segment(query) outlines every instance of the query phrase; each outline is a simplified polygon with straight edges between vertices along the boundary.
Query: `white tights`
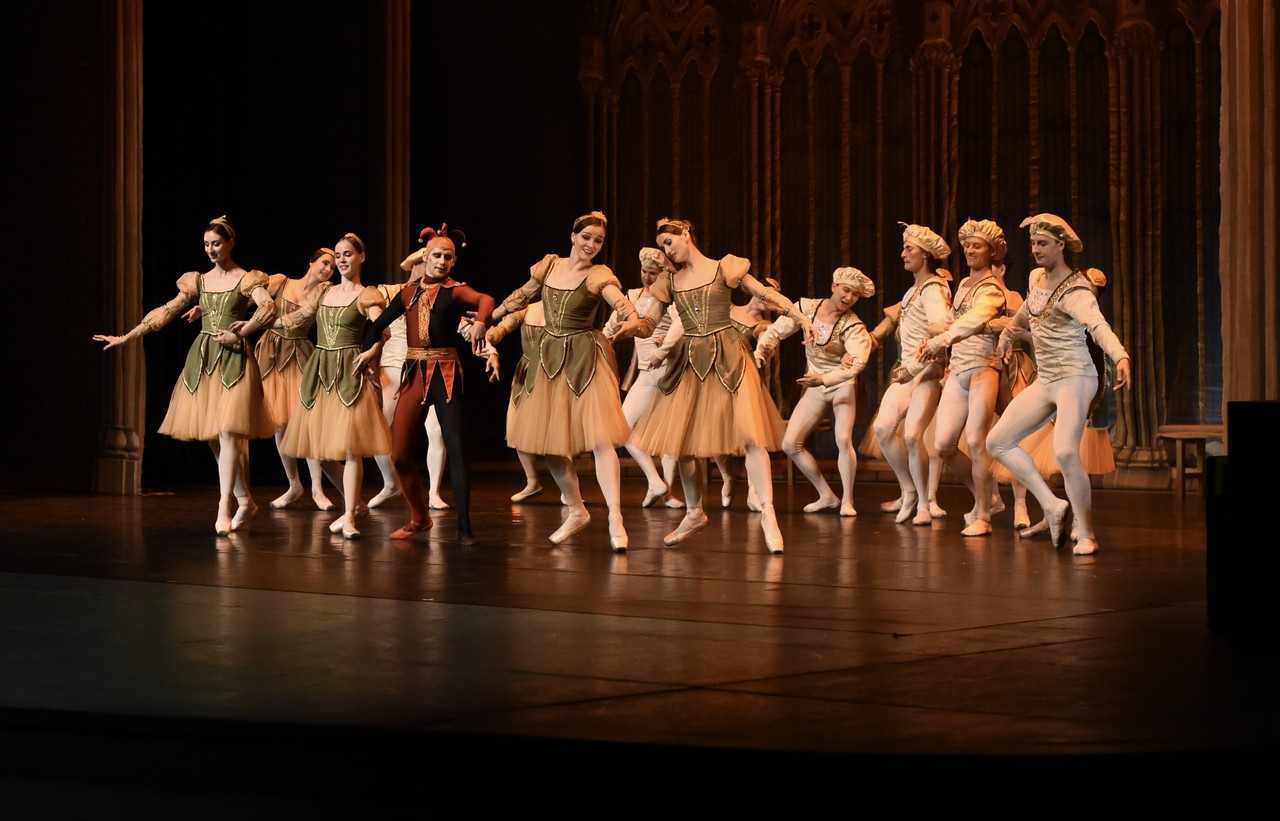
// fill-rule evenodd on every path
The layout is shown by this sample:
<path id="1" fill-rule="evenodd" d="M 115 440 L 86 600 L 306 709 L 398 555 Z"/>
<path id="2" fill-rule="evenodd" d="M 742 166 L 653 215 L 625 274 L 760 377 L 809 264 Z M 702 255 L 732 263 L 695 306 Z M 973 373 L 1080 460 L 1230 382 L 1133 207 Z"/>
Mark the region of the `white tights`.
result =
<path id="1" fill-rule="evenodd" d="M 856 395 L 852 381 L 828 394 L 819 388 L 808 386 L 792 411 L 781 447 L 824 499 L 834 498 L 834 493 L 823 476 L 815 458 L 805 447 L 805 443 L 825 414 L 827 408 L 831 407 L 835 418 L 833 427 L 838 453 L 838 464 L 842 485 L 842 505 L 852 505 L 854 479 L 856 474 L 857 458 L 853 445 L 853 430 L 856 412 Z"/>
<path id="2" fill-rule="evenodd" d="M 873 427 L 883 453 L 898 479 L 903 497 L 903 508 L 918 502 L 927 506 L 929 497 L 928 478 L 929 458 L 923 442 L 924 433 L 935 412 L 942 388 L 938 381 L 930 379 L 908 383 L 892 383 L 886 391 L 873 423 Z"/>
<path id="3" fill-rule="evenodd" d="M 633 428 L 638 420 L 651 405 L 659 393 L 658 382 L 665 369 L 659 368 L 640 372 L 625 397 L 622 406 L 623 413 L 629 427 Z M 665 454 L 662 457 L 662 474 L 659 475 L 652 456 L 633 444 L 628 443 L 625 447 L 628 453 L 641 469 L 645 475 L 649 488 L 654 489 L 664 485 L 670 488 L 676 474 L 676 460 L 674 456 Z"/>
<path id="4" fill-rule="evenodd" d="M 979 368 L 948 376 L 935 416 L 935 448 L 940 457 L 974 495 L 976 519 L 990 522 L 991 481 L 990 476 L 991 462 L 985 445 L 991 428 L 1000 382 L 1000 372 L 992 368 Z M 969 452 L 968 456 L 957 447 L 963 432 Z"/>

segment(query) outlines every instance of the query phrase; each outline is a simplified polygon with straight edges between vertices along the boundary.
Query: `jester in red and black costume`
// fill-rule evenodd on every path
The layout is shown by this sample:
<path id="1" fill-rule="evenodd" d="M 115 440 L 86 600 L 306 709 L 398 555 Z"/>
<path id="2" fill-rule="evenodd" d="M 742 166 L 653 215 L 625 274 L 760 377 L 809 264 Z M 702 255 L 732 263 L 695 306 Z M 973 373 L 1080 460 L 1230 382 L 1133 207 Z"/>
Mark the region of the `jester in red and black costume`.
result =
<path id="1" fill-rule="evenodd" d="M 476 313 L 467 335 L 476 351 L 483 347 L 485 326 L 496 304 L 493 298 L 451 278 L 459 247 L 465 247 L 465 236 L 459 231 L 450 231 L 445 224 L 438 229 L 426 228 L 419 235 L 425 246 L 405 259 L 401 267 L 412 273 L 408 282 L 391 295 L 389 305 L 364 338 L 367 348 L 397 317 L 405 316 L 408 349 L 392 425 L 392 459 L 411 512 L 411 521 L 391 534 L 392 539 L 404 539 L 432 527 L 428 506 L 424 499 L 415 453 L 429 409 L 434 405 L 451 463 L 449 469 L 456 508 L 458 541 L 466 546 L 476 544 L 469 517 L 470 468 L 465 449 L 464 419 L 461 401 L 464 381 L 456 344 L 459 328 L 469 311 Z"/>

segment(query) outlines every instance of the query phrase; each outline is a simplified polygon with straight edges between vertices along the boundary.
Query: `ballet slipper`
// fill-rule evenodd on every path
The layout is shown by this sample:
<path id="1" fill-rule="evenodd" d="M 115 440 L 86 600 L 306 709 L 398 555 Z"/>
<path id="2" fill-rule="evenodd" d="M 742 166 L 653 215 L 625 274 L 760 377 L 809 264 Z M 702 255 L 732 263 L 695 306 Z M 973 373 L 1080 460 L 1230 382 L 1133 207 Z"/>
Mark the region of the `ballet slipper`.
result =
<path id="1" fill-rule="evenodd" d="M 916 505 L 917 499 L 913 495 L 908 497 L 904 497 L 901 505 L 895 518 L 895 523 L 902 524 L 912 520 Z M 923 511 L 928 514 L 927 508 Z"/>
<path id="2" fill-rule="evenodd" d="M 669 509 L 685 509 L 685 503 L 681 500 L 670 496 L 665 502 L 665 507 Z"/>
<path id="3" fill-rule="evenodd" d="M 269 506 L 273 509 L 283 509 L 293 502 L 301 498 L 304 492 L 303 486 L 299 483 L 292 483 L 286 491 L 286 492 L 271 501 Z"/>
<path id="4" fill-rule="evenodd" d="M 1015 502 L 1014 509 L 1013 525 L 1015 529 L 1024 529 L 1030 526 L 1029 514 L 1025 502 Z"/>
<path id="5" fill-rule="evenodd" d="M 900 511 L 904 500 L 902 496 L 901 496 L 896 499 L 891 501 L 881 503 L 879 508 L 882 512 L 891 513 L 896 513 Z"/>
<path id="6" fill-rule="evenodd" d="M 747 506 L 750 511 L 757 512 L 762 512 L 762 506 L 757 493 L 755 492 L 754 488 L 751 488 L 748 493 Z"/>
<path id="7" fill-rule="evenodd" d="M 336 509 L 335 503 L 330 500 L 321 488 L 317 487 L 312 490 L 312 496 L 313 502 L 319 510 L 326 512 L 332 511 Z"/>
<path id="8" fill-rule="evenodd" d="M 345 512 L 330 523 L 328 527 L 330 533 L 335 534 L 341 533 L 343 528 L 347 521 L 347 515 Z"/>
<path id="9" fill-rule="evenodd" d="M 509 499 L 513 502 L 520 502 L 538 495 L 543 492 L 543 487 L 538 482 L 533 482 L 528 484 L 520 491 L 512 495 Z"/>
<path id="10" fill-rule="evenodd" d="M 571 506 L 567 516 L 560 528 L 550 535 L 549 540 L 554 544 L 561 544 L 586 527 L 590 521 L 591 517 L 584 504 L 580 503 L 575 506 Z"/>
<path id="11" fill-rule="evenodd" d="M 911 524 L 914 526 L 924 526 L 931 525 L 933 521 L 933 517 L 932 516 L 926 507 L 922 507 L 911 520 Z"/>
<path id="12" fill-rule="evenodd" d="M 993 529 L 989 521 L 981 519 L 976 519 L 961 531 L 961 535 L 966 536 L 986 536 L 991 534 Z"/>
<path id="13" fill-rule="evenodd" d="M 656 488 L 654 487 L 649 487 L 642 503 L 642 508 L 649 508 L 664 497 L 668 490 L 667 486 L 664 484 Z"/>
<path id="14" fill-rule="evenodd" d="M 1048 525 L 1051 544 L 1056 548 L 1061 547 L 1064 542 L 1064 538 L 1069 532 L 1067 521 L 1070 511 L 1069 501 L 1059 499 L 1059 504 L 1052 509 L 1045 511 Z"/>
<path id="15" fill-rule="evenodd" d="M 731 476 L 727 476 L 722 479 L 722 485 L 721 500 L 722 508 L 727 508 L 731 506 L 733 495 L 733 484 Z"/>
<path id="16" fill-rule="evenodd" d="M 234 498 L 230 495 L 220 497 L 217 516 L 215 522 L 215 532 L 220 536 L 226 536 L 230 534 L 233 528 L 232 522 L 231 505 Z"/>
<path id="17" fill-rule="evenodd" d="M 389 538 L 398 540 L 407 539 L 416 533 L 429 530 L 432 526 L 432 521 L 429 518 L 425 521 L 410 520 L 410 522 L 394 531 L 389 536 Z"/>
<path id="18" fill-rule="evenodd" d="M 1095 539 L 1089 538 L 1085 538 L 1078 541 L 1073 548 L 1073 554 L 1078 555 L 1092 555 L 1098 551 L 1098 545 Z"/>
<path id="19" fill-rule="evenodd" d="M 613 551 L 617 553 L 626 553 L 629 542 L 627 534 L 624 526 L 621 512 L 616 510 L 609 510 L 608 523 L 610 545 Z"/>
<path id="20" fill-rule="evenodd" d="M 240 527 L 259 512 L 259 508 L 251 496 L 245 496 L 241 497 L 237 497 L 238 507 L 231 521 L 231 529 L 234 531 Z"/>
<path id="21" fill-rule="evenodd" d="M 762 505 L 761 514 L 761 521 L 766 547 L 771 554 L 778 555 L 783 553 L 784 549 L 783 538 L 778 526 L 775 509 L 772 504 Z"/>
<path id="22" fill-rule="evenodd" d="M 344 517 L 345 520 L 341 529 L 344 540 L 358 540 L 362 535 L 355 525 L 354 518 Z"/>
<path id="23" fill-rule="evenodd" d="M 402 491 L 400 487 L 396 486 L 384 486 L 383 489 L 370 500 L 367 506 L 369 509 L 377 508 L 386 502 L 394 498 L 402 495 Z"/>
<path id="24" fill-rule="evenodd" d="M 928 506 L 931 517 L 935 519 L 940 519 L 947 518 L 948 512 L 940 507 L 935 500 L 930 500 Z"/>
<path id="25" fill-rule="evenodd" d="M 839 515 L 842 517 L 856 517 L 858 514 L 852 502 L 843 502 L 840 508 Z"/>
<path id="26" fill-rule="evenodd" d="M 834 496 L 828 497 L 821 497 L 817 500 L 804 506 L 802 510 L 806 513 L 815 513 L 827 510 L 835 509 L 840 507 L 840 500 Z"/>
<path id="27" fill-rule="evenodd" d="M 666 546 L 673 546 L 679 544 L 691 535 L 706 526 L 709 518 L 701 508 L 688 508 L 685 515 L 676 530 L 664 536 L 663 541 Z"/>
<path id="28" fill-rule="evenodd" d="M 1018 533 L 1020 539 L 1030 539 L 1048 532 L 1048 523 L 1047 519 L 1043 518 L 1034 525 L 1023 528 Z"/>
<path id="29" fill-rule="evenodd" d="M 433 510 L 445 510 L 450 509 L 450 505 L 446 502 L 437 494 L 432 494 L 429 499 L 429 508 Z"/>

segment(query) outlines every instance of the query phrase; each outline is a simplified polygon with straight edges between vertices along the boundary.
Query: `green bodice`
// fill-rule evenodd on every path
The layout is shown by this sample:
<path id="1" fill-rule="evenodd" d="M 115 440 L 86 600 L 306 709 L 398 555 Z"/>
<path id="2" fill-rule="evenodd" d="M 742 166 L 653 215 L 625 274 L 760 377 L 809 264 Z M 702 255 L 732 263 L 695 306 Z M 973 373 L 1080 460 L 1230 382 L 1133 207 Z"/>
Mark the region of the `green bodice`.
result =
<path id="1" fill-rule="evenodd" d="M 321 390 L 328 392 L 336 391 L 345 406 L 350 407 L 358 397 L 364 378 L 356 369 L 354 364 L 361 352 L 362 339 L 367 319 L 359 310 L 359 293 L 345 306 L 325 306 L 322 292 L 316 314 L 317 342 L 315 351 L 306 363 L 300 388 L 300 400 L 308 410 L 312 408 Z"/>
<path id="2" fill-rule="evenodd" d="M 576 395 L 581 395 L 590 383 L 598 361 L 604 360 L 617 371 L 611 347 L 597 327 L 603 303 L 602 296 L 588 292 L 585 280 L 572 290 L 558 289 L 544 284 L 542 288 L 545 322 L 535 361 L 531 360 L 525 379 L 526 392 L 531 392 L 539 366 L 549 379 L 563 377 Z"/>
<path id="3" fill-rule="evenodd" d="M 216 369 L 225 388 L 232 388 L 244 375 L 246 342 L 239 342 L 236 348 L 228 348 L 216 342 L 216 336 L 244 317 L 246 309 L 251 301 L 241 290 L 240 282 L 231 290 L 212 292 L 205 290 L 203 275 L 199 279 L 199 302 L 202 314 L 200 332 L 189 350 L 183 373 L 184 387 L 194 394 L 203 376 L 211 376 Z"/>
<path id="4" fill-rule="evenodd" d="M 719 266 L 711 282 L 701 287 L 685 290 L 672 289 L 671 293 L 685 333 L 676 344 L 669 360 L 672 364 L 668 366 L 659 382 L 659 389 L 669 395 L 679 383 L 686 369 L 690 367 L 702 382 L 713 371 L 727 390 L 736 393 L 751 358 L 748 345 L 730 317 L 732 291 L 724 280 L 721 270 Z"/>

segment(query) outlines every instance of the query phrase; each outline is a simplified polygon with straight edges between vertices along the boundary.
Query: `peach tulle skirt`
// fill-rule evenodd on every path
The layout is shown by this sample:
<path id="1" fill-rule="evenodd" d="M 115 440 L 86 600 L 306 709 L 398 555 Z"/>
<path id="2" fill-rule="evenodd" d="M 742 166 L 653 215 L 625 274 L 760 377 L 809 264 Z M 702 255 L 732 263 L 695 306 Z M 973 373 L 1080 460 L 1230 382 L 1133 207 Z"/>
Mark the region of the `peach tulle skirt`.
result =
<path id="1" fill-rule="evenodd" d="M 611 364 L 598 352 L 597 367 L 582 395 L 575 394 L 561 373 L 555 378 L 548 378 L 544 369 L 538 367 L 532 392 L 518 397 L 514 391 L 508 408 L 506 439 L 508 446 L 529 453 L 570 457 L 602 448 L 617 448 L 627 441 L 631 431 L 622 412 L 618 378 Z"/>
<path id="2" fill-rule="evenodd" d="M 682 456 L 711 457 L 722 455 L 742 455 L 748 446 L 759 446 L 768 451 L 780 451 L 785 425 L 775 404 L 757 373 L 749 365 L 735 393 L 729 391 L 712 371 L 701 381 L 691 367 L 686 368 L 676 388 L 669 394 L 660 394 L 638 421 L 630 441 L 650 454 L 670 454 Z"/>
<path id="3" fill-rule="evenodd" d="M 390 431 L 382 408 L 380 389 L 366 376 L 356 399 L 350 407 L 344 405 L 336 390 L 328 391 L 321 389 L 311 410 L 304 407 L 294 390 L 294 407 L 281 443 L 281 450 L 288 455 L 298 458 L 313 458 L 338 461 L 346 459 L 348 455 L 364 457 L 390 453 L 391 447 Z"/>
<path id="4" fill-rule="evenodd" d="M 300 410 L 299 391 L 302 379 L 302 369 L 299 363 L 291 362 L 282 370 L 274 370 L 263 378 L 263 394 L 267 409 L 277 427 L 285 427 L 296 409 Z"/>
<path id="5" fill-rule="evenodd" d="M 264 400 L 261 380 L 257 364 L 252 356 L 246 356 L 244 374 L 231 389 L 224 387 L 217 369 L 213 374 L 203 373 L 195 393 L 188 391 L 180 374 L 174 388 L 166 415 L 159 428 L 159 432 L 179 440 L 194 441 L 213 441 L 224 432 L 255 439 L 273 437 L 275 426 Z"/>

